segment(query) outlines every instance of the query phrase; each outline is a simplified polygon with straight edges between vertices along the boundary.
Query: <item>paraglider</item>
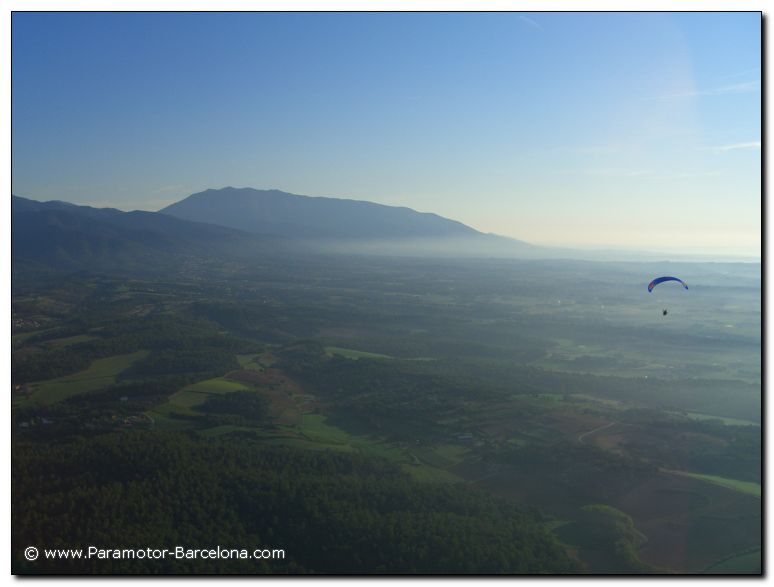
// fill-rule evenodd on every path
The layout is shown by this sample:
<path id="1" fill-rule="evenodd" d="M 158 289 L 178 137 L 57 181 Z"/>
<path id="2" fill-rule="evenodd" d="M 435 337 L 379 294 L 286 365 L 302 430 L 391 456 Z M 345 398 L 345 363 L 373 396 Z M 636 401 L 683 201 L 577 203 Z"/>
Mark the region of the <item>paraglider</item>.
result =
<path id="1" fill-rule="evenodd" d="M 671 281 L 676 281 L 680 283 L 687 290 L 689 289 L 686 283 L 680 279 L 676 277 L 668 276 L 663 276 L 653 279 L 648 285 L 648 291 L 652 293 L 654 287 L 664 282 Z M 668 312 L 665 307 L 662 311 L 662 316 L 667 316 Z"/>
<path id="2" fill-rule="evenodd" d="M 651 281 L 648 286 L 648 291 L 651 293 L 655 286 L 661 283 L 668 281 L 676 281 L 682 284 L 685 289 L 688 290 L 688 287 L 686 283 L 680 279 L 676 277 L 668 276 L 664 276 L 662 277 L 658 277 Z"/>

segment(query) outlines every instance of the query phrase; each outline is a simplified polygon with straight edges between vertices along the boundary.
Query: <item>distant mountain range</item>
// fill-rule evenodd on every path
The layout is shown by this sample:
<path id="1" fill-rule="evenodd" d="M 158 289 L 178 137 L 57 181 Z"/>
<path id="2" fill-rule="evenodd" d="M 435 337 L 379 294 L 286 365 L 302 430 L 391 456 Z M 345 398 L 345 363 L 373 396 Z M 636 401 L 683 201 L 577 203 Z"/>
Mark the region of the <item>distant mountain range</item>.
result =
<path id="1" fill-rule="evenodd" d="M 297 195 L 276 190 L 226 187 L 218 190 L 211 189 L 194 194 L 159 211 L 186 220 L 211 223 L 259 234 L 309 239 L 326 238 L 384 239 L 470 236 L 483 234 L 463 224 L 431 213 L 420 213 L 405 207 L 395 207 L 357 200 Z"/>
<path id="2" fill-rule="evenodd" d="M 344 253 L 462 257 L 537 257 L 551 253 L 551 249 L 531 245 L 515 239 L 480 232 L 460 222 L 431 213 L 418 212 L 406 207 L 396 207 L 358 200 L 297 195 L 277 190 L 226 187 L 222 189 L 211 189 L 194 194 L 159 211 L 181 219 L 213 223 L 256 234 L 278 236 L 309 244 L 316 250 Z"/>
<path id="3" fill-rule="evenodd" d="M 460 222 L 429 213 L 421 213 L 409 208 L 390 206 L 359 200 L 303 196 L 276 190 L 226 187 L 199 192 L 159 211 L 186 220 L 212 223 L 256 234 L 280 236 L 298 241 L 314 242 L 315 250 L 382 255 L 509 258 L 534 259 L 577 259 L 607 261 L 662 261 L 666 259 L 690 261 L 715 261 L 715 256 L 691 254 L 671 254 L 649 251 L 587 250 L 533 245 L 516 239 L 480 232 Z M 760 261 L 749 257 L 728 257 L 728 261 Z"/>
<path id="4" fill-rule="evenodd" d="M 157 212 L 123 212 L 115 209 L 81 206 L 59 201 L 43 202 L 12 196 L 12 239 L 14 268 L 40 266 L 71 270 L 92 269 L 121 271 L 127 269 L 151 270 L 186 260 L 239 258 L 245 260 L 269 254 L 328 252 L 372 255 L 546 259 L 628 260 L 657 261 L 671 256 L 655 253 L 624 253 L 613 251 L 583 251 L 536 246 L 514 239 L 480 232 L 462 223 L 433 214 L 357 200 L 295 195 L 280 191 L 228 187 L 194 194 Z"/>
<path id="5" fill-rule="evenodd" d="M 433 214 L 357 200 L 301 196 L 274 190 L 239 189 L 229 187 L 194 194 L 158 212 L 123 212 L 115 209 L 81 206 L 59 201 L 40 202 L 12 195 L 12 237 L 14 265 L 32 263 L 63 269 L 150 268 L 186 258 L 248 257 L 268 252 L 355 252 L 363 254 L 470 256 L 507 256 L 540 249 L 512 239 L 482 233 L 459 222 Z"/>
<path id="6" fill-rule="evenodd" d="M 143 211 L 123 212 L 115 209 L 80 206 L 58 201 L 40 202 L 12 195 L 12 255 L 14 265 L 29 263 L 62 269 L 77 269 L 122 267 L 143 268 L 189 257 L 228 254 L 241 248 L 254 246 L 258 240 L 255 236 L 221 226 L 184 221 L 164 214 Z"/>

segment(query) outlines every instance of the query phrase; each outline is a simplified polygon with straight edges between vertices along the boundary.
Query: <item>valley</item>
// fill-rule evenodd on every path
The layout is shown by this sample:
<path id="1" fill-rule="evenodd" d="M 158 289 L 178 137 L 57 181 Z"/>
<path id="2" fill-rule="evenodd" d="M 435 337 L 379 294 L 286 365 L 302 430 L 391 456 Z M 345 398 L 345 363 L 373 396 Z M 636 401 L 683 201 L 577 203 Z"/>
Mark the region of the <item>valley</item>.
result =
<path id="1" fill-rule="evenodd" d="M 759 308 L 746 302 L 760 294 L 754 267 L 685 265 L 680 272 L 693 275 L 697 294 L 689 302 L 678 297 L 668 323 L 631 275 L 650 271 L 649 266 L 574 262 L 485 261 L 465 262 L 320 256 L 224 268 L 204 265 L 211 278 L 204 281 L 185 267 L 162 279 L 72 276 L 54 286 L 23 280 L 15 284 L 14 319 L 21 327 L 14 333 L 14 443 L 20 447 L 73 442 L 82 437 L 140 434 L 152 438 L 169 434 L 231 445 L 284 449 L 382 461 L 416 483 L 455 487 L 536 508 L 544 528 L 580 568 L 593 573 L 628 572 L 683 573 L 721 572 L 727 559 L 756 573 L 761 536 L 760 401 Z M 739 310 L 728 311 L 727 282 L 738 283 Z"/>

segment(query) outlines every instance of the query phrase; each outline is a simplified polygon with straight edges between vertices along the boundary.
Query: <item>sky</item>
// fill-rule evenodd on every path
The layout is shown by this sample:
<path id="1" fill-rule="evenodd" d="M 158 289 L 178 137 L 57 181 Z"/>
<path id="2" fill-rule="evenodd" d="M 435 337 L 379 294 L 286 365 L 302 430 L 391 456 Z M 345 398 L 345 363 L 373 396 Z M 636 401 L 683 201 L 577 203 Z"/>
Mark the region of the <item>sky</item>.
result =
<path id="1" fill-rule="evenodd" d="M 761 256 L 761 17 L 759 13 L 524 13 L 16 13 L 12 16 L 12 165 L 14 194 L 40 200 L 56 199 L 103 207 L 155 210 L 206 188 L 234 187 L 274 188 L 299 194 L 360 199 L 440 214 L 482 230 L 545 245 Z"/>

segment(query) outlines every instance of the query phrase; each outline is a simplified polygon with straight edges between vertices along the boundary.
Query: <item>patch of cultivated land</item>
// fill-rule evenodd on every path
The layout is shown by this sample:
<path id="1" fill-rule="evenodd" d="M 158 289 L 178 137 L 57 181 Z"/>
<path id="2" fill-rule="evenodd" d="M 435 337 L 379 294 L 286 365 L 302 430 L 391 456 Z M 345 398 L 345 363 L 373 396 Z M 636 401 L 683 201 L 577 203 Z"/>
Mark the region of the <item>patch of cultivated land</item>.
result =
<path id="1" fill-rule="evenodd" d="M 260 371 L 249 369 L 231 372 L 226 376 L 228 380 L 238 382 L 245 385 L 249 385 L 266 399 L 269 419 L 276 425 L 285 426 L 293 426 L 301 423 L 301 413 L 314 411 L 318 408 L 314 397 L 307 394 L 301 386 L 283 372 L 277 369 L 266 367 Z"/>
<path id="2" fill-rule="evenodd" d="M 232 372 L 222 378 L 217 378 L 190 385 L 173 394 L 166 403 L 152 410 L 152 415 L 161 426 L 179 428 L 195 426 L 190 418 L 201 415 L 195 408 L 205 402 L 209 395 L 247 389 L 266 398 L 268 416 L 266 424 L 256 426 L 222 425 L 200 430 L 203 436 L 219 436 L 229 434 L 246 434 L 269 444 L 277 444 L 311 450 L 337 450 L 384 458 L 400 464 L 415 478 L 430 482 L 460 481 L 458 477 L 444 470 L 445 466 L 458 462 L 469 450 L 451 445 L 440 445 L 427 451 L 435 456 L 438 467 L 419 460 L 398 444 L 375 437 L 351 434 L 327 421 L 327 417 L 320 412 L 320 403 L 300 385 L 280 370 L 267 367 L 260 371 L 248 368 Z M 242 367 L 254 360 L 253 356 L 244 356 Z"/>
<path id="3" fill-rule="evenodd" d="M 270 443 L 314 450 L 332 450 L 358 453 L 363 455 L 384 458 L 397 463 L 415 479 L 426 482 L 459 482 L 460 478 L 442 467 L 462 457 L 460 452 L 455 446 L 438 446 L 436 456 L 444 461 L 432 464 L 417 457 L 415 449 L 372 436 L 353 435 L 340 428 L 329 423 L 323 414 L 302 414 L 298 426 L 282 427 L 280 433 L 266 441 Z"/>
<path id="4" fill-rule="evenodd" d="M 477 409 L 475 417 L 475 427 L 483 432 L 488 438 L 500 442 L 512 439 L 535 440 L 553 442 L 560 438 L 575 440 L 578 435 L 608 423 L 609 420 L 597 414 L 587 414 L 577 410 L 566 408 L 567 404 L 560 399 L 528 396 L 514 396 L 514 401 L 488 404 Z"/>
<path id="5" fill-rule="evenodd" d="M 335 355 L 353 359 L 367 358 L 372 359 L 392 359 L 393 357 L 387 355 L 339 347 L 329 346 L 324 348 L 326 352 L 330 357 Z"/>
<path id="6" fill-rule="evenodd" d="M 637 526 L 650 538 L 638 551 L 638 556 L 646 563 L 656 567 L 678 572 L 700 572 L 718 558 L 760 546 L 761 514 L 756 498 L 760 499 L 761 489 L 760 484 L 715 476 L 674 470 L 663 470 L 658 475 L 616 498 L 614 505 L 632 516 Z M 584 438 L 585 442 L 613 452 L 623 453 L 626 443 L 649 433 L 638 426 L 617 423 Z M 702 435 L 702 442 L 724 442 L 719 439 Z M 683 436 L 698 436 L 687 433 Z"/>
<path id="7" fill-rule="evenodd" d="M 195 408 L 205 402 L 210 395 L 223 394 L 239 391 L 250 391 L 263 396 L 267 400 L 268 426 L 294 426 L 300 422 L 300 411 L 293 397 L 298 397 L 304 402 L 309 403 L 298 385 L 281 372 L 274 369 L 256 370 L 251 365 L 264 368 L 255 355 L 243 355 L 238 358 L 244 369 L 231 372 L 225 376 L 199 382 L 185 387 L 172 395 L 166 403 L 155 408 L 152 412 L 162 417 L 162 422 L 176 427 L 193 425 L 190 421 L 186 422 L 185 418 L 202 415 Z M 236 431 L 263 430 L 263 427 L 240 426 L 219 426 L 202 432 L 218 435 Z"/>
<path id="8" fill-rule="evenodd" d="M 240 383 L 224 378 L 213 378 L 213 379 L 202 381 L 188 386 L 183 389 L 190 391 L 195 391 L 203 393 L 217 394 L 221 394 L 250 389 L 248 387 Z"/>
<path id="9" fill-rule="evenodd" d="M 747 494 L 753 495 L 759 498 L 761 497 L 761 485 L 758 483 L 727 478 L 711 475 L 695 473 L 685 471 L 665 470 L 668 473 L 686 476 L 712 483 L 732 490 Z"/>
<path id="10" fill-rule="evenodd" d="M 225 376 L 228 380 L 271 389 L 281 389 L 292 395 L 304 393 L 301 386 L 279 369 L 267 368 L 261 371 L 246 369 L 230 372 Z"/>
<path id="11" fill-rule="evenodd" d="M 97 339 L 98 337 L 90 335 L 81 334 L 72 336 L 49 340 L 40 344 L 53 347 L 63 347 L 72 345 Z"/>
<path id="12" fill-rule="evenodd" d="M 237 355 L 237 360 L 241 368 L 249 370 L 262 371 L 264 367 L 260 361 L 260 355 Z"/>
<path id="13" fill-rule="evenodd" d="M 690 477 L 657 473 L 644 482 L 630 483 L 628 490 L 609 492 L 615 497 L 608 503 L 632 517 L 636 527 L 647 539 L 636 551 L 638 558 L 647 565 L 670 572 L 700 572 L 715 561 L 732 553 L 760 546 L 761 517 L 759 500 L 753 496 L 736 492 Z M 449 470 L 455 474 L 493 493 L 522 500 L 562 519 L 573 519 L 583 505 L 597 502 L 598 498 L 592 493 L 587 494 L 578 487 L 567 487 L 531 473 L 528 468 L 520 469 L 467 460 Z M 602 567 L 591 570 L 601 571 Z"/>
<path id="14" fill-rule="evenodd" d="M 211 394 L 206 392 L 194 391 L 187 389 L 183 389 L 170 396 L 169 403 L 177 407 L 190 408 L 203 404 Z"/>
<path id="15" fill-rule="evenodd" d="M 679 572 L 700 572 L 715 561 L 731 553 L 760 546 L 761 526 L 760 502 L 755 497 L 738 493 L 686 476 L 660 474 L 615 500 L 615 506 L 631 515 L 639 529 L 648 537 L 648 541 L 638 550 L 638 556 L 645 562 L 654 566 Z"/>
<path id="16" fill-rule="evenodd" d="M 755 426 L 760 427 L 760 422 L 749 420 L 723 417 L 706 414 L 691 412 L 685 412 L 684 415 L 691 419 L 700 420 L 721 420 L 725 425 L 748 426 Z"/>
<path id="17" fill-rule="evenodd" d="M 679 471 L 669 474 L 657 471 L 637 481 L 609 478 L 616 487 L 566 486 L 561 481 L 561 473 L 538 472 L 533 468 L 494 464 L 469 458 L 451 466 L 448 470 L 471 483 L 497 494 L 520 499 L 562 519 L 572 519 L 584 504 L 606 502 L 631 516 L 636 528 L 646 536 L 635 552 L 643 563 L 670 572 L 701 572 L 716 561 L 733 553 L 743 553 L 761 546 L 760 484 Z M 520 443 L 555 441 L 562 438 L 621 453 L 632 436 L 647 433 L 639 427 L 614 420 L 617 409 L 586 413 L 587 404 L 570 404 L 559 398 L 517 397 L 513 404 L 487 406 L 478 412 L 473 425 L 491 439 L 522 439 Z M 604 568 L 601 562 L 585 557 L 594 570 L 601 572 Z M 741 558 L 740 566 L 748 564 L 750 558 Z"/>
<path id="18" fill-rule="evenodd" d="M 317 414 L 304 414 L 298 427 L 301 434 L 305 439 L 313 442 L 330 445 L 338 445 L 347 444 L 349 439 L 349 435 L 341 429 L 327 424 L 324 416 Z"/>
<path id="19" fill-rule="evenodd" d="M 204 403 L 210 395 L 216 395 L 249 389 L 248 387 L 240 383 L 223 378 L 214 378 L 187 386 L 171 395 L 166 403 L 152 409 L 150 413 L 155 419 L 158 415 L 157 423 L 163 426 L 177 428 L 191 426 L 190 422 L 182 418 L 201 415 L 194 408 Z"/>
<path id="20" fill-rule="evenodd" d="M 14 334 L 12 336 L 12 344 L 17 344 L 22 343 L 31 337 L 43 333 L 51 329 L 45 329 L 43 330 L 38 330 L 20 333 Z"/>
<path id="21" fill-rule="evenodd" d="M 143 350 L 135 352 L 94 360 L 88 369 L 74 374 L 44 381 L 30 383 L 31 396 L 25 397 L 19 397 L 14 401 L 19 405 L 26 405 L 30 403 L 50 404 L 75 395 L 104 388 L 114 384 L 116 376 L 129 367 L 135 362 L 147 356 L 148 351 Z"/>

